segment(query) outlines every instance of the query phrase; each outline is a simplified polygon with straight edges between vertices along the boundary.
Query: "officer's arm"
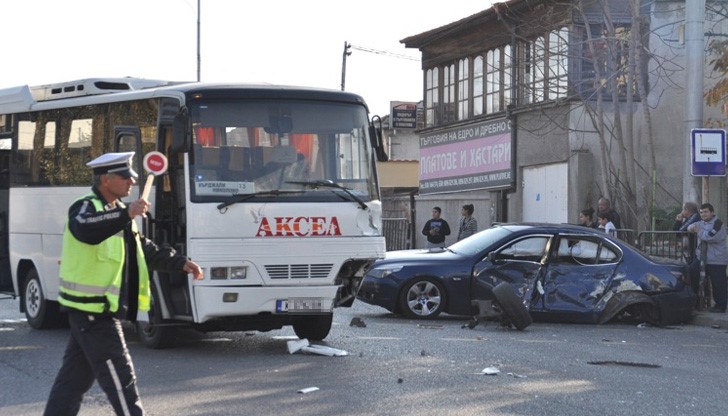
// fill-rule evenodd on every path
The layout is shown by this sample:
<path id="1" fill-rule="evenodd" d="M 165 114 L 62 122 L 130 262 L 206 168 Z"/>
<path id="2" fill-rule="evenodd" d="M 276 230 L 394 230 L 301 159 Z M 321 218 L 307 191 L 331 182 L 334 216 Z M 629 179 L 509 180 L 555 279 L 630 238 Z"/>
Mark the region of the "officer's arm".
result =
<path id="1" fill-rule="evenodd" d="M 118 208 L 107 211 L 101 211 L 97 212 L 92 201 L 83 199 L 75 202 L 69 209 L 68 216 L 68 226 L 70 231 L 76 239 L 87 244 L 99 244 L 99 243 L 123 230 L 124 226 L 128 224 L 130 220 L 126 209 Z"/>

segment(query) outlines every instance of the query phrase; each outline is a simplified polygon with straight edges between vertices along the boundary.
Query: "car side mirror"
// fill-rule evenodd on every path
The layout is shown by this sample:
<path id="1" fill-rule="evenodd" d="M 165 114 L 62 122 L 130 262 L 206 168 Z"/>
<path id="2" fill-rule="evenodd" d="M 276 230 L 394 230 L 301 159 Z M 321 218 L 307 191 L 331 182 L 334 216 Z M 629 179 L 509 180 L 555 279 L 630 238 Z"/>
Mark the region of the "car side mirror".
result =
<path id="1" fill-rule="evenodd" d="M 493 251 L 492 251 L 487 254 L 487 260 L 492 263 L 494 263 L 497 259 L 497 254 Z"/>

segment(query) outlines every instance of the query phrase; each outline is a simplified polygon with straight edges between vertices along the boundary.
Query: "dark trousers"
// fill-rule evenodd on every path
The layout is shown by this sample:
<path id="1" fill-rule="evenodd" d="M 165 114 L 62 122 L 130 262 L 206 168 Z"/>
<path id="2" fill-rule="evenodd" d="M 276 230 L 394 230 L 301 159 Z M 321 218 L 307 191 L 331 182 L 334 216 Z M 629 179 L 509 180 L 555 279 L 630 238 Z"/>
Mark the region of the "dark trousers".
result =
<path id="1" fill-rule="evenodd" d="M 64 354 L 62 365 L 57 375 L 47 402 L 44 415 L 77 415 L 84 395 L 92 386 L 95 379 L 107 396 L 117 415 L 145 415 L 136 385 L 136 379 L 130 355 L 127 348 L 120 321 L 115 318 L 90 314 L 72 309 L 68 314 L 71 336 Z"/>
<path id="2" fill-rule="evenodd" d="M 727 265 L 714 265 L 708 264 L 706 267 L 706 273 L 710 278 L 712 289 L 713 299 L 715 303 L 715 308 L 725 311 L 728 303 L 728 280 L 726 272 Z"/>

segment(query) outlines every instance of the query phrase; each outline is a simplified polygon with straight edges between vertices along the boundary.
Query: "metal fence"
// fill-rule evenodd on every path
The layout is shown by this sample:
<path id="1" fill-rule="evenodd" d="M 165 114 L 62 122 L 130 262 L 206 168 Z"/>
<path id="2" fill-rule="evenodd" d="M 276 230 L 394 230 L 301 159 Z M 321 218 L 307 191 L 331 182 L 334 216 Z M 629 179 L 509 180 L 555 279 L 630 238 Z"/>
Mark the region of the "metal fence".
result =
<path id="1" fill-rule="evenodd" d="M 616 229 L 611 234 L 621 240 L 627 242 L 632 245 L 636 245 L 638 240 L 635 240 L 635 231 L 632 229 Z"/>
<path id="2" fill-rule="evenodd" d="M 412 247 L 410 225 L 410 221 L 406 218 L 383 218 L 383 232 L 386 242 L 386 250 L 388 251 L 409 249 Z"/>
<path id="3" fill-rule="evenodd" d="M 696 235 L 692 233 L 676 231 L 642 231 L 638 236 L 637 247 L 648 255 L 667 258 L 684 261 L 689 263 L 693 260 L 695 255 L 697 242 Z"/>

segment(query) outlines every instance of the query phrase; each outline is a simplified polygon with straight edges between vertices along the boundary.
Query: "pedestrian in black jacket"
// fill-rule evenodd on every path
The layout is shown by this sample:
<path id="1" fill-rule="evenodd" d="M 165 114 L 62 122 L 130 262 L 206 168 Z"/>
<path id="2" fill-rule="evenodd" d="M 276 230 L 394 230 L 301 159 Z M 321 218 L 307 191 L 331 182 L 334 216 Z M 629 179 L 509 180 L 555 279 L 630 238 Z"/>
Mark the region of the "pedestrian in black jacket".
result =
<path id="1" fill-rule="evenodd" d="M 432 218 L 426 222 L 421 234 L 427 236 L 428 247 L 445 247 L 445 237 L 451 233 L 448 223 L 445 220 L 441 218 L 441 208 L 436 206 L 432 210 Z"/>

